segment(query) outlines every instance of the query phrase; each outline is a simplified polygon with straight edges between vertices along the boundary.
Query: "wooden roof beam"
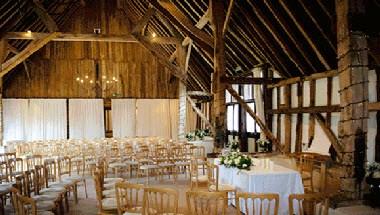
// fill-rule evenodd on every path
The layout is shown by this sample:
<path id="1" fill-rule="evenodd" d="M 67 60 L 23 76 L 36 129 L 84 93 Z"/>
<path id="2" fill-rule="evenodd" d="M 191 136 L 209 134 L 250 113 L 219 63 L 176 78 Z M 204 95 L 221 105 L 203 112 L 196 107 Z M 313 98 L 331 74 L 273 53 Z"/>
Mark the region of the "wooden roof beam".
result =
<path id="1" fill-rule="evenodd" d="M 147 24 L 151 18 L 152 17 L 155 15 L 156 11 L 154 8 L 151 7 L 150 6 L 144 15 L 134 27 L 132 30 L 132 34 L 139 33 L 141 33 L 141 31 Z"/>
<path id="2" fill-rule="evenodd" d="M 43 38 L 42 39 L 31 42 L 26 48 L 12 58 L 8 60 L 2 64 L 2 69 L 0 73 L 0 77 L 2 77 L 22 62 L 49 42 L 60 34 L 57 32 L 53 33 L 49 34 Z"/>
<path id="3" fill-rule="evenodd" d="M 65 33 L 59 33 L 56 37 L 51 40 L 56 41 L 92 41 L 115 42 L 123 42 L 136 43 L 138 42 L 133 36 L 129 35 L 116 35 L 94 34 L 85 34 Z M 50 34 L 48 33 L 44 33 L 34 32 L 30 33 L 26 32 L 9 32 L 5 34 L 4 38 L 10 40 L 38 40 L 43 38 Z M 159 40 L 161 39 L 156 39 Z"/>
<path id="4" fill-rule="evenodd" d="M 150 3 L 165 17 L 169 20 L 186 34 L 194 41 L 204 50 L 211 55 L 213 54 L 213 40 L 211 36 L 197 28 L 193 24 L 174 4 L 167 0 L 149 0 Z"/>
<path id="5" fill-rule="evenodd" d="M 35 13 L 39 16 L 41 20 L 45 25 L 50 32 L 55 32 L 59 31 L 56 23 L 53 18 L 49 15 L 48 11 L 47 11 L 39 0 L 33 0 L 33 2 L 32 6 Z"/>
<path id="6" fill-rule="evenodd" d="M 325 68 L 326 70 L 330 70 L 331 68 L 327 62 L 325 58 L 312 40 L 309 36 L 305 31 L 299 22 L 299 21 L 294 15 L 287 5 L 283 0 L 281 0 L 279 1 L 283 8 L 289 16 L 296 26 L 297 28 L 302 34 L 307 41 L 308 43 L 314 51 L 317 56 L 317 57 Z"/>
<path id="7" fill-rule="evenodd" d="M 280 81 L 285 79 L 279 78 L 273 78 L 269 79 L 263 78 L 242 77 L 223 77 L 222 76 L 221 81 L 230 84 L 274 84 L 279 82 Z"/>
<path id="8" fill-rule="evenodd" d="M 228 29 L 228 25 L 232 14 L 233 4 L 234 6 L 234 0 L 230 0 L 226 15 L 225 21 L 223 27 L 223 35 L 225 35 L 225 33 L 226 33 Z"/>
<path id="9" fill-rule="evenodd" d="M 312 114 L 314 115 L 317 120 L 317 121 L 324 132 L 328 138 L 330 140 L 331 144 L 337 153 L 338 157 L 341 158 L 342 158 L 342 156 L 343 148 L 335 134 L 332 130 L 330 126 L 329 128 L 326 124 L 326 120 L 322 115 L 321 113 L 316 113 Z"/>
<path id="10" fill-rule="evenodd" d="M 319 73 L 315 73 L 309 76 L 303 77 L 295 77 L 284 80 L 277 83 L 276 84 L 268 85 L 268 88 L 272 88 L 284 86 L 285 85 L 294 84 L 301 81 L 309 81 L 324 78 L 333 77 L 338 75 L 338 71 L 336 70 L 330 70 L 328 71 L 327 71 Z"/>

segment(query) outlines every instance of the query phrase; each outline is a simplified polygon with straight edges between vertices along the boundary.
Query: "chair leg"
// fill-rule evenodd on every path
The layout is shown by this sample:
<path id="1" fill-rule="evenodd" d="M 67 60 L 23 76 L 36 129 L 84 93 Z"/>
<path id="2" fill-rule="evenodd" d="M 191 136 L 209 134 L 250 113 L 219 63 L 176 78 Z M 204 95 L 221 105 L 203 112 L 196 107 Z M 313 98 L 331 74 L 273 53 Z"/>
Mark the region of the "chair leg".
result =
<path id="1" fill-rule="evenodd" d="M 87 188 L 86 179 L 83 179 L 84 186 L 85 190 L 86 200 L 88 197 Z"/>

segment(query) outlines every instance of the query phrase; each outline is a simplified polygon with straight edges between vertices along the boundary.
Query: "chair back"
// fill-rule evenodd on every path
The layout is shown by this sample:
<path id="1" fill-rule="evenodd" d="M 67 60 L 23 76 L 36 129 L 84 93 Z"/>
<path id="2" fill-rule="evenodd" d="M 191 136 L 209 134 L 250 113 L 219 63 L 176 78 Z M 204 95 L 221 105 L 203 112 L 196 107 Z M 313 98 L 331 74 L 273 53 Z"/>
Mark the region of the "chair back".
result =
<path id="1" fill-rule="evenodd" d="M 54 182 L 56 181 L 58 177 L 57 172 L 57 168 L 56 161 L 53 159 L 46 159 L 44 162 L 44 169 L 45 183 L 46 185 L 44 186 L 48 187 L 49 180 L 50 181 Z"/>
<path id="2" fill-rule="evenodd" d="M 131 213 L 142 213 L 143 200 L 144 190 L 144 185 L 140 184 L 134 184 L 126 182 L 118 182 L 115 186 L 116 191 L 116 195 L 118 214 L 120 215 L 126 212 Z"/>
<path id="3" fill-rule="evenodd" d="M 278 194 L 270 193 L 254 194 L 256 193 L 249 193 L 243 192 L 245 193 L 237 193 L 236 196 L 236 202 L 237 214 L 241 214 L 240 212 L 241 210 L 244 214 L 251 215 L 249 214 L 268 215 L 276 215 L 278 214 L 279 204 L 279 196 Z"/>
<path id="4" fill-rule="evenodd" d="M 1 161 L 0 164 L 0 183 L 5 182 L 9 182 L 9 167 L 7 162 L 5 161 Z"/>
<path id="5" fill-rule="evenodd" d="M 15 188 L 11 188 L 12 198 L 14 209 L 15 211 L 15 215 L 28 215 L 32 214 L 33 215 L 37 215 L 37 209 L 36 204 L 34 200 L 28 197 L 21 195 L 19 191 Z"/>
<path id="6" fill-rule="evenodd" d="M 60 182 L 62 180 L 62 176 L 65 175 L 71 176 L 71 158 L 67 156 L 63 156 L 65 157 L 61 157 L 57 158 L 58 172 L 58 178 Z"/>
<path id="7" fill-rule="evenodd" d="M 177 190 L 172 189 L 168 188 L 156 188 L 150 187 L 144 189 L 143 212 L 144 215 L 156 214 L 154 215 L 163 214 L 174 213 L 174 214 L 178 213 L 178 194 Z"/>
<path id="8" fill-rule="evenodd" d="M 307 194 L 293 194 L 289 195 L 289 214 L 294 214 L 294 213 L 302 215 L 328 215 L 329 201 L 329 199 L 327 195 L 322 193 L 311 193 Z"/>
<path id="9" fill-rule="evenodd" d="M 207 162 L 207 167 L 208 183 L 208 187 L 215 186 L 215 191 L 219 191 L 219 167 L 213 163 Z"/>
<path id="10" fill-rule="evenodd" d="M 186 191 L 187 207 L 189 215 L 215 215 L 226 214 L 227 207 L 226 200 L 226 196 L 225 192 L 217 192 L 197 191 L 188 191 L 187 193 Z"/>
<path id="11" fill-rule="evenodd" d="M 29 170 L 24 172 L 25 182 L 25 187 L 24 185 L 25 191 L 25 195 L 29 197 L 30 197 L 32 192 L 35 194 L 37 193 L 36 188 L 37 190 L 37 178 L 35 172 L 35 170 Z"/>

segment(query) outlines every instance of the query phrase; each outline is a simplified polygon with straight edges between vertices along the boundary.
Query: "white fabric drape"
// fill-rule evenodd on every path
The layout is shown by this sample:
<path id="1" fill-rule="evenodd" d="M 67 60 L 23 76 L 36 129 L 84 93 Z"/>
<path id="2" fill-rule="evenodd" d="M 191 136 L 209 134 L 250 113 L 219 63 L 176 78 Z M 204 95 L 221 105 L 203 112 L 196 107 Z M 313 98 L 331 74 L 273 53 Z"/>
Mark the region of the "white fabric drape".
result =
<path id="1" fill-rule="evenodd" d="M 27 140 L 41 140 L 58 139 L 62 139 L 67 138 L 67 122 L 66 99 L 30 99 L 29 102 L 27 122 L 27 126 L 28 128 L 26 132 L 27 136 Z"/>
<path id="2" fill-rule="evenodd" d="M 136 127 L 136 132 L 137 136 L 157 136 L 177 139 L 178 114 L 178 100 L 172 101 L 172 102 L 168 99 L 138 99 L 136 103 L 137 108 Z"/>
<path id="3" fill-rule="evenodd" d="M 102 99 L 69 99 L 69 122 L 70 126 L 69 133 L 70 138 L 79 139 L 87 139 L 104 138 L 105 134 L 104 121 L 104 107 Z"/>
<path id="4" fill-rule="evenodd" d="M 263 99 L 263 95 L 262 86 L 260 85 L 254 85 L 254 94 L 256 109 L 256 113 L 260 120 L 265 124 L 264 105 Z M 262 69 L 256 68 L 258 69 L 253 69 L 253 76 L 257 78 L 258 78 L 262 77 L 261 70 Z M 260 138 L 265 139 L 265 135 L 264 132 L 260 132 Z"/>
<path id="5" fill-rule="evenodd" d="M 124 137 L 132 137 L 136 136 L 136 99 L 112 99 L 112 121 L 113 137 L 121 138 Z"/>
<path id="6" fill-rule="evenodd" d="M 64 99 L 3 99 L 4 127 L 4 141 L 21 140 L 37 140 L 60 139 L 67 137 L 67 125 L 66 100 Z"/>
<path id="7" fill-rule="evenodd" d="M 26 124 L 28 105 L 28 99 L 3 99 L 3 116 L 4 134 L 3 138 L 5 144 L 7 141 L 18 140 L 26 140 Z"/>

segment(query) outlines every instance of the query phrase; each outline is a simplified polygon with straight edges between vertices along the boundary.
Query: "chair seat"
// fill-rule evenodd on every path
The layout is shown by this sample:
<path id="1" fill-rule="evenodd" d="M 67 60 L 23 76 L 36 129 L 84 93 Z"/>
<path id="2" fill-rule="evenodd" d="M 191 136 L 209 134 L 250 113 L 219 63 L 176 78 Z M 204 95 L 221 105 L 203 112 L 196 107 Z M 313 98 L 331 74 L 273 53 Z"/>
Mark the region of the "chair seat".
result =
<path id="1" fill-rule="evenodd" d="M 123 215 L 141 215 L 142 213 L 142 207 L 136 207 L 132 208 L 128 208 L 128 211 L 124 212 Z"/>
<path id="2" fill-rule="evenodd" d="M 171 163 L 161 163 L 157 165 L 160 167 L 172 167 L 176 165 L 172 163 Z"/>
<path id="3" fill-rule="evenodd" d="M 23 173 L 23 171 L 15 171 L 14 173 L 13 171 L 11 175 L 14 176 L 22 175 Z"/>
<path id="4" fill-rule="evenodd" d="M 114 190 L 115 188 L 115 183 L 107 183 L 109 184 L 104 184 L 103 188 L 105 189 L 103 190 Z"/>
<path id="5" fill-rule="evenodd" d="M 62 193 L 66 191 L 66 188 L 62 187 L 51 187 L 47 188 L 44 188 L 38 192 L 41 194 L 43 194 L 49 192 L 49 193 L 53 192 L 57 192 Z"/>
<path id="6" fill-rule="evenodd" d="M 109 164 L 109 167 L 112 168 L 124 168 L 128 167 L 128 164 L 120 162 L 117 162 Z"/>
<path id="7" fill-rule="evenodd" d="M 49 211 L 37 211 L 37 214 L 40 215 L 55 215 L 53 212 Z"/>
<path id="8" fill-rule="evenodd" d="M 237 189 L 234 186 L 226 184 L 219 184 L 218 187 L 218 191 L 234 191 Z M 210 191 L 217 191 L 216 188 L 216 186 L 215 185 L 211 185 L 209 188 Z"/>
<path id="9" fill-rule="evenodd" d="M 79 162 L 83 161 L 83 158 L 81 157 L 74 157 L 76 158 L 72 158 L 71 161 L 72 162 Z"/>
<path id="10" fill-rule="evenodd" d="M 95 165 L 98 163 L 95 161 L 86 161 L 86 165 Z"/>
<path id="11" fill-rule="evenodd" d="M 40 195 L 32 196 L 31 198 L 35 200 L 36 202 L 41 201 L 53 201 L 57 199 L 58 197 L 59 196 L 53 193 L 48 194 L 50 195 L 44 194 L 46 195 Z"/>
<path id="12" fill-rule="evenodd" d="M 63 182 L 68 182 L 75 183 L 85 180 L 84 177 L 76 175 L 74 176 L 68 176 L 62 179 Z"/>
<path id="13" fill-rule="evenodd" d="M 73 184 L 73 182 L 69 181 L 62 181 L 60 182 L 55 182 L 49 183 L 49 187 L 53 188 L 56 187 L 63 187 L 72 186 Z"/>
<path id="14" fill-rule="evenodd" d="M 200 175 L 202 176 L 198 176 L 196 179 L 196 177 L 192 177 L 191 180 L 194 182 L 198 182 L 202 183 L 203 182 L 207 182 L 208 180 L 208 176 L 206 175 Z"/>
<path id="15" fill-rule="evenodd" d="M 0 194 L 6 193 L 10 192 L 11 186 L 12 188 L 12 183 L 2 183 L 4 184 L 0 184 Z"/>
<path id="16" fill-rule="evenodd" d="M 112 210 L 117 209 L 117 203 L 116 198 L 106 198 L 102 199 L 102 208 L 105 210 Z"/>
<path id="17" fill-rule="evenodd" d="M 106 198 L 115 198 L 116 197 L 116 193 L 115 189 L 111 189 L 109 190 L 104 190 L 103 192 L 103 196 Z"/>
<path id="18" fill-rule="evenodd" d="M 113 183 L 114 184 L 118 182 L 121 182 L 125 179 L 121 178 L 104 178 L 104 183 L 106 184 Z"/>
<path id="19" fill-rule="evenodd" d="M 56 206 L 54 202 L 50 201 L 38 201 L 37 203 L 36 201 L 36 206 L 38 211 L 49 211 L 55 208 Z"/>
<path id="20" fill-rule="evenodd" d="M 156 169 L 160 166 L 153 164 L 147 164 L 149 165 L 144 165 L 140 166 L 140 169 L 142 170 L 155 169 Z"/>
<path id="21" fill-rule="evenodd" d="M 173 164 L 180 166 L 190 165 L 190 162 L 182 161 L 178 161 Z"/>
<path id="22" fill-rule="evenodd" d="M 138 165 L 138 161 L 136 161 L 128 160 L 124 162 L 125 164 L 130 165 Z"/>

